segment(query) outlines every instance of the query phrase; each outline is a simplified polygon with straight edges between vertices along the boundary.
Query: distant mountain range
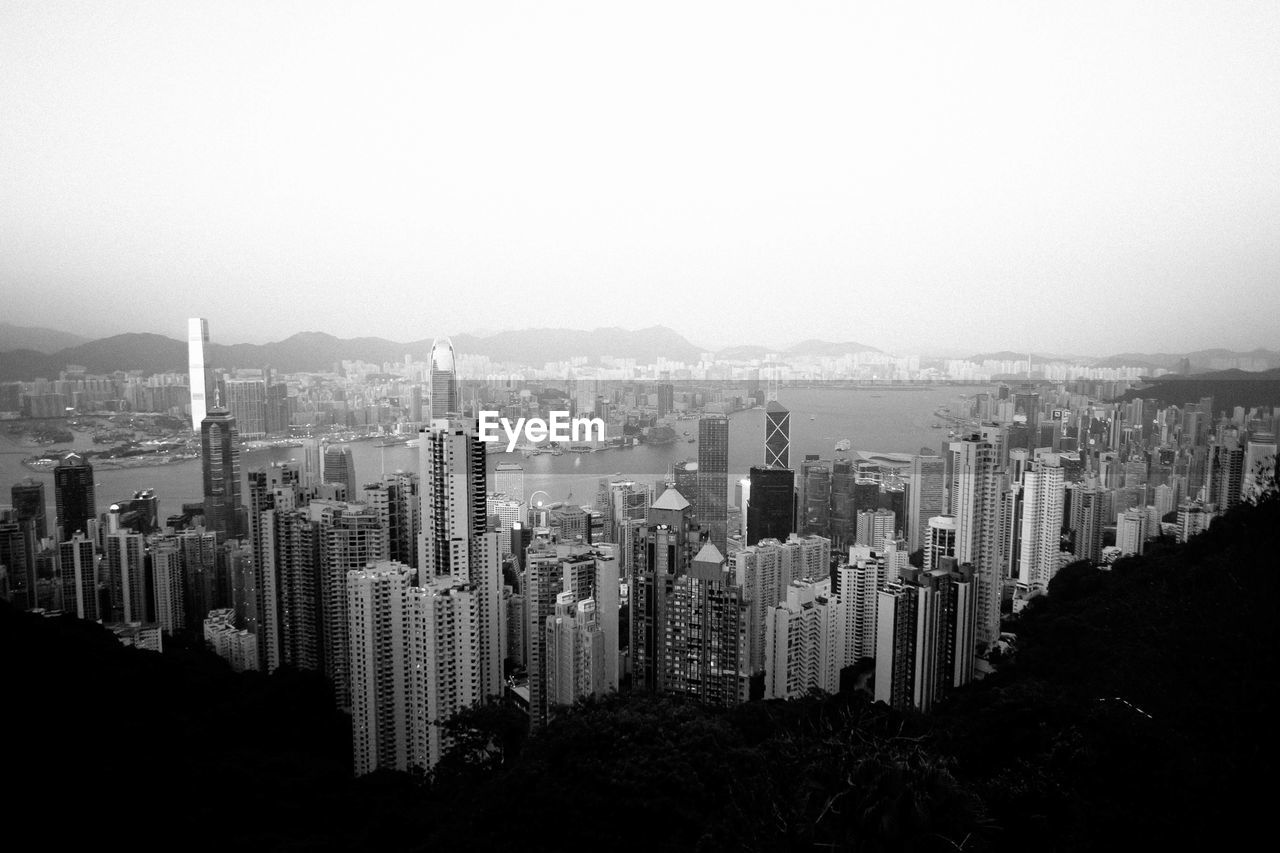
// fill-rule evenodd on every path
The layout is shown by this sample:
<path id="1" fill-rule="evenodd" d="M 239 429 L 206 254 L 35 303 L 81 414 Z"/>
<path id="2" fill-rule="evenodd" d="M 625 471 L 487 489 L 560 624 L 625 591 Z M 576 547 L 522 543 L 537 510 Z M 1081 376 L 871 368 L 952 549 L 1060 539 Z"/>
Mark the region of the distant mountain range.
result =
<path id="1" fill-rule="evenodd" d="M 1280 367 L 1280 352 L 1261 348 L 1246 352 L 1223 349 L 1211 349 L 1182 353 L 1124 353 L 1103 357 L 1031 353 L 1033 364 L 1058 361 L 1098 367 L 1131 367 L 1149 371 L 1158 369 L 1177 370 L 1184 358 L 1188 360 L 1191 371 L 1198 372 L 1217 370 L 1243 369 L 1252 371 L 1267 370 Z M 1028 356 L 1027 352 L 1000 351 L 969 356 L 968 360 L 980 363 L 984 361 L 1024 361 Z"/>
<path id="2" fill-rule="evenodd" d="M 484 355 L 497 362 L 537 365 L 583 357 L 596 361 L 605 356 L 652 362 L 659 356 L 686 362 L 697 362 L 702 350 L 668 328 L 658 326 L 634 331 L 617 328 L 605 328 L 588 331 L 562 329 L 539 329 L 504 332 L 485 337 L 462 334 L 451 338 L 459 355 Z M 187 342 L 151 333 L 129 333 L 77 344 L 50 353 L 28 346 L 0 351 L 0 380 L 55 378 L 68 364 L 81 365 L 93 374 L 119 370 L 140 370 L 146 373 L 187 370 Z M 371 337 L 343 339 L 325 333 L 305 332 L 274 343 L 224 345 L 211 343 L 206 354 L 212 366 L 222 368 L 257 368 L 270 366 L 283 372 L 330 371 L 338 361 L 357 359 L 377 363 L 403 361 L 406 355 L 417 361 L 427 361 L 433 341 L 429 339 L 406 343 Z"/>
<path id="3" fill-rule="evenodd" d="M 186 341 L 149 333 L 129 333 L 91 341 L 66 332 L 0 323 L 0 381 L 54 378 L 68 365 L 81 365 L 93 374 L 136 369 L 148 373 L 187 370 Z M 583 357 L 594 363 L 607 356 L 649 363 L 661 357 L 687 363 L 697 362 L 705 350 L 667 327 L 655 326 L 634 331 L 613 327 L 588 331 L 567 329 L 535 329 L 499 332 L 489 335 L 460 334 L 451 338 L 459 355 L 483 355 L 496 362 L 537 366 Z M 213 366 L 226 369 L 272 367 L 283 372 L 328 371 L 342 360 L 362 360 L 377 363 L 428 359 L 432 339 L 402 343 L 374 337 L 343 339 L 321 332 L 305 332 L 270 344 L 210 344 L 208 356 Z M 1183 358 L 1189 358 L 1193 372 L 1241 367 L 1258 370 L 1280 367 L 1280 352 L 1259 349 L 1248 353 L 1216 349 L 1183 354 L 1123 354 L 1101 358 L 1032 354 L 1036 361 L 1065 360 L 1092 365 L 1176 369 Z M 717 359 L 753 361 L 775 353 L 779 358 L 830 357 L 881 350 L 855 341 L 835 342 L 809 339 L 782 350 L 756 345 L 745 345 L 718 350 Z M 1007 351 L 970 356 L 973 361 L 1025 359 L 1027 354 Z"/>
<path id="4" fill-rule="evenodd" d="M 656 326 L 635 331 L 614 327 L 586 331 L 566 329 L 536 329 L 500 332 L 485 336 L 462 334 L 451 337 L 458 355 L 484 355 L 496 362 L 539 366 L 583 356 L 595 363 L 605 357 L 653 362 L 660 357 L 695 364 L 706 351 L 667 327 Z M 148 373 L 185 370 L 188 361 L 185 341 L 149 333 L 129 333 L 92 341 L 79 340 L 53 351 L 33 345 L 44 335 L 57 336 L 57 331 L 14 328 L 11 336 L 0 336 L 0 379 L 7 381 L 56 377 L 68 364 L 81 365 L 93 374 L 119 370 L 139 370 Z M 210 344 L 207 355 L 212 366 L 222 368 L 256 368 L 270 366 L 283 372 L 326 371 L 342 360 L 362 360 L 377 363 L 402 361 L 406 355 L 417 361 L 426 361 L 433 341 L 429 339 L 403 343 L 372 337 L 344 339 L 320 332 L 304 332 L 278 342 L 263 344 Z M 784 356 L 832 356 L 879 350 L 856 342 L 835 343 L 810 339 L 783 351 L 755 346 L 737 347 L 716 353 L 718 358 L 748 360 L 774 353 Z M 10 346 L 11 341 L 21 341 L 22 346 Z"/>
<path id="5" fill-rule="evenodd" d="M 48 354 L 87 342 L 89 339 L 71 333 L 40 327 L 28 327 L 0 322 L 0 353 L 11 350 L 26 349 Z"/>

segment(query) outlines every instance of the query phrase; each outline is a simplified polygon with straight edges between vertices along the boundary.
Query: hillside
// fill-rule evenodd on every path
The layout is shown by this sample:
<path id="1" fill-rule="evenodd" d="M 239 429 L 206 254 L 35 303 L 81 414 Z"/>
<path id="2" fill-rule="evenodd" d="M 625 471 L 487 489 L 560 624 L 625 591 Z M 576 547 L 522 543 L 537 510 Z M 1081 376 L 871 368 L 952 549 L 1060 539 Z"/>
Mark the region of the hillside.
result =
<path id="1" fill-rule="evenodd" d="M 15 350 L 27 350 L 47 354 L 88 342 L 84 337 L 63 331 L 41 327 L 27 327 L 4 322 L 0 322 L 0 353 Z"/>
<path id="2" fill-rule="evenodd" d="M 1128 401 L 1137 398 L 1151 399 L 1180 405 L 1197 402 L 1204 397 L 1213 396 L 1215 412 L 1229 411 L 1237 407 L 1273 406 L 1280 405 L 1280 368 L 1265 371 L 1253 372 L 1230 370 L 1184 376 L 1169 374 L 1149 380 L 1149 385 L 1129 391 L 1119 399 Z"/>

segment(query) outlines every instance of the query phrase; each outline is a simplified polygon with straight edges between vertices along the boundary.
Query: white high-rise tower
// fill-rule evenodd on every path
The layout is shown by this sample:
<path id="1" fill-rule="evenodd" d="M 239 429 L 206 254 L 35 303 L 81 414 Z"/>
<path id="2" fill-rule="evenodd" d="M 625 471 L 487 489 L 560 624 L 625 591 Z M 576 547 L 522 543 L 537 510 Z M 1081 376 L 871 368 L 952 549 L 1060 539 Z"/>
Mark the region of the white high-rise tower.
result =
<path id="1" fill-rule="evenodd" d="M 468 586 L 476 601 L 479 635 L 478 682 L 482 697 L 498 695 L 502 692 L 502 643 L 501 568 L 502 548 L 498 532 L 487 530 L 485 447 L 476 434 L 475 421 L 452 419 L 434 419 L 429 427 L 419 433 L 421 522 L 419 557 L 420 586 L 444 577 Z"/>
<path id="2" fill-rule="evenodd" d="M 200 318 L 189 318 L 188 323 L 189 379 L 192 426 L 194 431 L 199 432 L 206 415 L 214 394 L 212 371 L 206 360 L 205 348 L 209 341 L 208 320 Z"/>
<path id="3" fill-rule="evenodd" d="M 1018 582 L 1029 589 L 1046 590 L 1060 563 L 1060 543 L 1065 492 L 1062 468 L 1037 461 L 1024 475 L 1024 497 Z"/>
<path id="4" fill-rule="evenodd" d="M 1001 549 L 999 504 L 1002 487 L 999 445 L 979 435 L 972 435 L 949 445 L 953 460 L 950 493 L 952 514 L 956 520 L 956 557 L 961 564 L 970 563 L 975 567 L 979 593 L 977 615 L 977 642 L 980 648 L 988 646 L 998 640 L 1001 614 L 1002 580 L 1000 575 Z"/>

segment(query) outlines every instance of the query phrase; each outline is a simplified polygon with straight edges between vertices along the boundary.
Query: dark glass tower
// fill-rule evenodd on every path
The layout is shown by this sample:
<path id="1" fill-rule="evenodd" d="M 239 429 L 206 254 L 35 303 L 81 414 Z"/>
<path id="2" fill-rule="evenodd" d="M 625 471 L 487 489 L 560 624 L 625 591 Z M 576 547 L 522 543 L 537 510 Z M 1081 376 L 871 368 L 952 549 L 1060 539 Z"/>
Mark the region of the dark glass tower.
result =
<path id="1" fill-rule="evenodd" d="M 37 539 L 45 539 L 48 535 L 44 482 L 28 477 L 11 486 L 11 496 L 12 506 L 18 520 L 31 523 Z"/>
<path id="2" fill-rule="evenodd" d="M 443 338 L 434 340 L 430 354 L 431 419 L 440 419 L 461 413 L 456 373 L 454 349 L 449 338 Z"/>
<path id="3" fill-rule="evenodd" d="M 70 541 L 78 530 L 88 532 L 88 521 L 96 518 L 96 511 L 93 467 L 80 455 L 72 453 L 62 459 L 54 469 L 54 481 L 57 533 L 59 541 Z"/>
<path id="4" fill-rule="evenodd" d="M 350 447 L 345 445 L 332 445 L 325 448 L 323 465 L 324 477 L 324 482 L 342 484 L 346 489 L 346 500 L 355 500 L 358 483 L 355 475 L 353 458 Z"/>
<path id="5" fill-rule="evenodd" d="M 695 515 L 699 524 L 709 532 L 709 539 L 723 554 L 727 547 L 728 473 L 729 422 L 727 416 L 704 416 L 699 422 L 697 490 L 695 505 Z"/>
<path id="6" fill-rule="evenodd" d="M 222 534 L 222 538 L 239 538 L 245 534 L 240 528 L 241 510 L 240 462 L 236 421 L 225 407 L 217 404 L 201 423 L 204 512 L 206 530 Z"/>
<path id="7" fill-rule="evenodd" d="M 789 468 L 789 437 L 790 411 L 776 401 L 770 401 L 766 406 L 765 447 L 765 466 L 773 468 Z"/>
<path id="8" fill-rule="evenodd" d="M 832 487 L 832 472 L 830 464 L 815 457 L 804 459 L 801 470 L 802 482 L 802 506 L 801 533 L 807 535 L 830 536 L 830 518 Z"/>
<path id="9" fill-rule="evenodd" d="M 792 532 L 796 532 L 794 472 L 787 468 L 751 467 L 750 472 L 750 492 L 747 517 L 747 545 L 754 545 L 766 538 L 774 538 L 784 542 Z"/>

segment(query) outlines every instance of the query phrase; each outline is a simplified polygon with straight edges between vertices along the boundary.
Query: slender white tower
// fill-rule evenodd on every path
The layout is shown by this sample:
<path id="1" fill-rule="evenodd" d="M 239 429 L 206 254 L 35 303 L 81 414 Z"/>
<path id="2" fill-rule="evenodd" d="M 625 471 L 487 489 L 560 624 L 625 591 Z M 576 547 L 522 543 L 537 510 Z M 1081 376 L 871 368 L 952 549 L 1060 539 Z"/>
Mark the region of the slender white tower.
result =
<path id="1" fill-rule="evenodd" d="M 188 323 L 189 372 L 189 383 L 191 398 L 191 414 L 193 431 L 199 432 L 206 416 L 213 393 L 213 384 L 212 371 L 206 362 L 205 347 L 209 341 L 208 320 L 201 318 L 189 318 Z"/>

